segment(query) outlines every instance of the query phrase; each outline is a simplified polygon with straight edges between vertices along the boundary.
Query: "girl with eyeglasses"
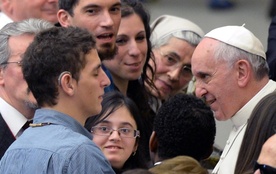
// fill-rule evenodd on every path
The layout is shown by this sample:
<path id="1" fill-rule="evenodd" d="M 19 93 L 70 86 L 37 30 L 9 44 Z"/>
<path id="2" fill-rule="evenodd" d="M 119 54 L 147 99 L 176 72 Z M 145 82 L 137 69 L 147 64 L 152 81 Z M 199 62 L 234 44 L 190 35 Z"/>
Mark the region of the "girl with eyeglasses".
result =
<path id="1" fill-rule="evenodd" d="M 137 168 L 147 168 L 146 162 L 144 159 L 144 151 L 143 146 L 138 145 L 144 141 L 143 136 L 141 118 L 139 111 L 137 107 L 133 101 L 119 92 L 115 91 L 113 92 L 109 92 L 105 94 L 103 99 L 102 106 L 102 110 L 100 114 L 92 117 L 87 120 L 86 127 L 90 131 L 93 136 L 93 140 L 95 144 L 97 144 L 111 164 L 116 173 L 120 173 L 127 170 Z"/>

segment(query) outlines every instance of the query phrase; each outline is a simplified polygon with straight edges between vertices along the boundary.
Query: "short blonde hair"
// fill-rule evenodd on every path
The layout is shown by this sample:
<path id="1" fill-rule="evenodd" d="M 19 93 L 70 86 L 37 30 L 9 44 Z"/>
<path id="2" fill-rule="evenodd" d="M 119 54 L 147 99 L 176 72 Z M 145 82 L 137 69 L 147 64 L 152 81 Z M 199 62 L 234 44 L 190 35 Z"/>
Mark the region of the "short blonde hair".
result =
<path id="1" fill-rule="evenodd" d="M 164 161 L 160 164 L 148 170 L 154 174 L 208 174 L 208 173 L 207 169 L 203 168 L 198 161 L 191 157 L 187 156 L 178 156 Z"/>

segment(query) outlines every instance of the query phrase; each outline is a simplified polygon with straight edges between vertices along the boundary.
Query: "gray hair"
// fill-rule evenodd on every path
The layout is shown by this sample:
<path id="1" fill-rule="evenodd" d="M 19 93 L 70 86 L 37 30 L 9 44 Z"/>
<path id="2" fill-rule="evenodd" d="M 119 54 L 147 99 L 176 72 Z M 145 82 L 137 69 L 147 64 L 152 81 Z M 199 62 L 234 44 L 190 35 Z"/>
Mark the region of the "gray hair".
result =
<path id="1" fill-rule="evenodd" d="M 8 43 L 9 38 L 13 36 L 17 36 L 21 35 L 26 34 L 34 35 L 40 32 L 49 28 L 53 27 L 53 24 L 44 20 L 38 19 L 29 19 L 18 22 L 14 22 L 6 24 L 0 31 L 0 64 L 7 62 L 9 58 L 11 55 L 10 49 Z M 4 68 L 7 65 L 3 65 Z"/>
<path id="2" fill-rule="evenodd" d="M 191 31 L 179 31 L 171 34 L 162 38 L 158 38 L 155 40 L 151 40 L 153 48 L 160 48 L 162 46 L 166 45 L 172 37 L 174 37 L 183 40 L 187 42 L 191 45 L 195 47 L 198 45 L 202 38 L 202 37 L 195 33 Z"/>
<path id="3" fill-rule="evenodd" d="M 229 68 L 233 68 L 234 64 L 239 60 L 245 60 L 249 62 L 253 70 L 254 75 L 256 79 L 256 80 L 260 80 L 266 76 L 268 76 L 269 68 L 267 62 L 263 57 L 253 54 L 247 52 L 233 46 L 226 44 L 220 41 L 216 48 L 216 53 L 215 51 L 214 57 L 216 61 L 225 61 L 228 63 L 229 67 Z"/>

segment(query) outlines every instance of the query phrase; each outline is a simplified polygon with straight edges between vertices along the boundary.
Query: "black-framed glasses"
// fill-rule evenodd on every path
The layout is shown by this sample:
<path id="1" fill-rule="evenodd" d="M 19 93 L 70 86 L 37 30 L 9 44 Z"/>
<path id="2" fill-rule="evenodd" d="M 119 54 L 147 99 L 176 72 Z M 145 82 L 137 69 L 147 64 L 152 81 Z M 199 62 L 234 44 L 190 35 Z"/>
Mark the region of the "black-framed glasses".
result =
<path id="1" fill-rule="evenodd" d="M 258 170 L 259 169 L 261 174 L 276 174 L 276 168 L 270 166 L 265 164 L 259 164 L 256 160 L 254 167 L 254 171 Z"/>
<path id="2" fill-rule="evenodd" d="M 95 126 L 91 128 L 91 133 L 102 136 L 109 136 L 115 131 L 117 131 L 119 135 L 123 138 L 133 138 L 140 137 L 140 132 L 139 130 L 135 130 L 131 128 L 120 128 L 116 130 L 111 127 L 107 126 Z"/>
<path id="3" fill-rule="evenodd" d="M 22 66 L 22 59 L 21 61 L 17 61 L 5 62 L 1 63 L 0 65 L 5 65 L 15 63 L 19 65 L 20 66 Z"/>

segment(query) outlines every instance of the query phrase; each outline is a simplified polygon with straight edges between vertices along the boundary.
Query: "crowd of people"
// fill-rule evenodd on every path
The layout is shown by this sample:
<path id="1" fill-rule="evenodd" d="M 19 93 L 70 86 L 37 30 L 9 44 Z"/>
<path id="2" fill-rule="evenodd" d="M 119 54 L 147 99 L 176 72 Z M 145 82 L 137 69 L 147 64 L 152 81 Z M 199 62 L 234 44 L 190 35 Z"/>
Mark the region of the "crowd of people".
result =
<path id="1" fill-rule="evenodd" d="M 276 58 L 273 47 L 275 18 L 271 23 L 268 48 L 267 52 L 258 38 L 244 26 L 222 26 L 205 33 L 197 24 L 185 18 L 164 14 L 151 21 L 150 14 L 140 0 L 66 0 L 28 1 L 0 0 L 1 5 L 0 20 L 0 173 L 90 173 L 143 174 L 182 173 L 206 174 L 210 172 L 215 174 L 276 173 L 276 123 L 274 107 L 276 103 L 276 83 L 274 78 Z M 233 127 L 219 160 L 213 169 L 207 168 L 203 163 L 213 152 L 216 129 L 215 119 L 219 121 L 232 120 Z"/>

